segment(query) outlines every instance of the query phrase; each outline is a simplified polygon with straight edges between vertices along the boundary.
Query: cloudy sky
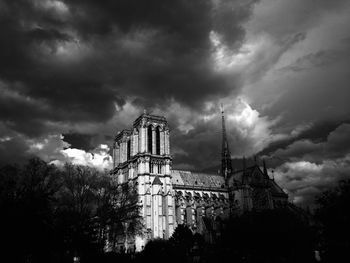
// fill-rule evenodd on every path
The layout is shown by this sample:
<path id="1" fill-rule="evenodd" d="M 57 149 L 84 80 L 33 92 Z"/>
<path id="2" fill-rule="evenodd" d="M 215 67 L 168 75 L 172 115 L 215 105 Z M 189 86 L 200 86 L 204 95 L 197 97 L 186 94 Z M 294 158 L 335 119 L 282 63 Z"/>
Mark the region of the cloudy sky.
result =
<path id="1" fill-rule="evenodd" d="M 215 170 L 219 163 L 221 142 L 220 103 L 225 105 L 227 131 L 233 158 L 250 157 L 256 154 L 261 158 L 265 158 L 276 179 L 296 203 L 309 204 L 318 193 L 350 175 L 350 2 L 345 0 L 210 0 L 150 0 L 146 1 L 126 0 L 0 0 L 0 164 L 20 162 L 34 155 L 59 165 L 67 161 L 101 168 L 110 168 L 109 146 L 117 131 L 130 127 L 133 120 L 145 110 L 168 117 L 171 130 L 171 140 L 174 168 L 196 170 Z M 234 162 L 238 170 L 240 162 Z"/>

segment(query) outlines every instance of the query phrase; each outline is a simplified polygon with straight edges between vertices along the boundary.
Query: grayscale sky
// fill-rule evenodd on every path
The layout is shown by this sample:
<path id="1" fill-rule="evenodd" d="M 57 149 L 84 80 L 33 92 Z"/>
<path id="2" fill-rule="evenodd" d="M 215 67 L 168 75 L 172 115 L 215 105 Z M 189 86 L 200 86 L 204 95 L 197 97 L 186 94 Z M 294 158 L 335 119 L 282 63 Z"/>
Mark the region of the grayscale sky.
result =
<path id="1" fill-rule="evenodd" d="M 0 164 L 20 163 L 33 154 L 58 165 L 68 161 L 102 168 L 110 168 L 111 162 L 109 147 L 117 131 L 130 127 L 133 120 L 146 109 L 150 113 L 167 116 L 171 130 L 171 143 L 174 168 L 194 170 L 216 170 L 220 161 L 221 133 L 220 102 L 225 105 L 227 132 L 233 158 L 251 157 L 255 154 L 266 159 L 270 171 L 274 170 L 275 178 L 297 204 L 310 204 L 318 193 L 350 175 L 350 2 L 345 0 L 210 0 L 147 0 L 95 0 L 0 0 Z"/>

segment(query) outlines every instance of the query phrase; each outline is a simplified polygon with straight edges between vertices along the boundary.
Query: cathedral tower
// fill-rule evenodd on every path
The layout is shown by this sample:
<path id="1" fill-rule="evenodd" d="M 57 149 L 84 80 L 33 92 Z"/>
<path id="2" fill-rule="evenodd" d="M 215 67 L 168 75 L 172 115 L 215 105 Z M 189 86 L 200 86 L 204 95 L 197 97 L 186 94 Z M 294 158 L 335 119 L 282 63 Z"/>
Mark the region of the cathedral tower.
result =
<path id="1" fill-rule="evenodd" d="M 119 132 L 115 138 L 113 148 L 113 159 L 114 166 L 113 173 L 119 184 L 128 183 L 134 183 L 137 187 L 139 197 L 139 201 L 146 231 L 145 237 L 136 237 L 135 241 L 136 249 L 139 252 L 148 240 L 154 238 L 169 238 L 174 230 L 174 206 L 175 206 L 171 181 L 171 162 L 169 138 L 169 128 L 165 117 L 152 115 L 144 113 L 134 121 L 132 129 Z"/>

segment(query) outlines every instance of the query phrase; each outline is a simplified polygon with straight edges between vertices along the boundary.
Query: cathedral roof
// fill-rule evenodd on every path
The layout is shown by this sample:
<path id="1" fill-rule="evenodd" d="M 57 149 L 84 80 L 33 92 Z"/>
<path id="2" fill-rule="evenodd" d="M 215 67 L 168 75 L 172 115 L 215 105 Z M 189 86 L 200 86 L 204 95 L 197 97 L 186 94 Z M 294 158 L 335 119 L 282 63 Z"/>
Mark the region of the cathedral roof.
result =
<path id="1" fill-rule="evenodd" d="M 248 167 L 244 170 L 239 170 L 232 173 L 233 180 L 239 183 L 246 184 L 244 183 L 252 184 L 258 180 L 264 179 L 267 184 L 268 185 L 265 186 L 270 188 L 272 194 L 276 196 L 276 195 L 285 196 L 287 195 L 283 190 L 274 180 L 269 178 L 268 175 L 263 173 L 263 172 L 258 165 L 254 165 L 250 167 Z"/>
<path id="2" fill-rule="evenodd" d="M 172 177 L 171 181 L 175 188 L 179 188 L 184 187 L 184 188 L 203 189 L 211 189 L 215 188 L 216 190 L 219 189 L 223 190 L 224 187 L 225 189 L 225 180 L 223 176 L 216 174 L 210 174 L 194 172 L 189 171 L 177 170 L 172 170 L 171 173 Z"/>
<path id="3" fill-rule="evenodd" d="M 273 195 L 280 195 L 284 196 L 287 195 L 283 190 L 274 180 L 270 180 L 270 188 Z"/>
<path id="4" fill-rule="evenodd" d="M 234 171 L 231 176 L 236 182 L 243 183 L 248 183 L 249 180 L 250 182 L 249 178 L 257 177 L 261 177 L 265 179 L 269 179 L 268 177 L 264 175 L 264 174 L 261 170 L 258 165 L 255 165 L 251 166 L 241 170 Z"/>

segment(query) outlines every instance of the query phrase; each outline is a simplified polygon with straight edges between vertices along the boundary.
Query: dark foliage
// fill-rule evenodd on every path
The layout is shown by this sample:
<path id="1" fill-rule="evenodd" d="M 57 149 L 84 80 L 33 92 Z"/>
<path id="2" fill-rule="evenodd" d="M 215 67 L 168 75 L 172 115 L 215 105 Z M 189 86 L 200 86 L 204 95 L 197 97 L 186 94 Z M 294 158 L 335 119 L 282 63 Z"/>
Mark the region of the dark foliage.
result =
<path id="1" fill-rule="evenodd" d="M 319 205 L 315 221 L 308 213 L 300 211 L 291 205 L 281 209 L 250 212 L 223 222 L 222 234 L 218 236 L 216 244 L 207 244 L 201 235 L 195 234 L 185 225 L 178 225 L 170 240 L 155 240 L 148 242 L 143 252 L 135 254 L 104 253 L 104 247 L 107 242 L 112 250 L 116 247 L 116 239 L 119 234 L 125 235 L 125 229 L 130 236 L 143 231 L 135 186 L 131 184 L 116 185 L 109 174 L 99 172 L 91 168 L 66 164 L 61 170 L 38 159 L 31 159 L 25 166 L 9 165 L 0 168 L 0 204 L 1 214 L 0 221 L 2 250 L 1 259 L 10 259 L 9 262 L 72 262 L 73 257 L 79 257 L 82 263 L 95 262 L 215 262 L 315 262 L 314 250 L 321 250 L 322 262 L 336 262 L 345 257 L 350 245 L 349 239 L 350 233 L 350 216 L 348 207 L 350 199 L 350 181 L 343 181 L 334 189 L 325 192 L 316 200 Z"/>
<path id="2" fill-rule="evenodd" d="M 326 262 L 335 262 L 348 261 L 350 257 L 348 253 L 350 248 L 350 180 L 345 181 L 341 181 L 338 186 L 333 189 L 324 192 L 316 199 L 319 206 L 316 212 L 316 217 L 322 224 L 322 228 L 320 247 L 322 250 L 322 256 Z"/>
<path id="3" fill-rule="evenodd" d="M 233 259 L 237 262 L 313 262 L 314 254 L 315 233 L 308 223 L 296 213 L 288 209 L 281 209 L 277 210 L 267 210 L 259 212 L 251 212 L 232 219 L 228 222 L 222 236 L 221 240 L 213 250 L 215 251 L 207 257 L 221 261 L 225 261 L 227 258 Z"/>
<path id="4" fill-rule="evenodd" d="M 142 230 L 136 192 L 132 185 L 117 186 L 109 175 L 88 167 L 67 164 L 63 169 L 59 169 L 34 157 L 25 165 L 21 167 L 15 165 L 0 167 L 0 207 L 2 214 L 0 219 L 2 251 L 2 257 L 7 258 L 12 262 L 72 262 L 73 257 L 79 257 L 81 262 L 94 262 L 102 256 L 107 239 L 112 247 L 115 242 L 116 234 L 124 230 L 122 222 L 128 221 L 128 232 L 132 234 Z"/>
<path id="5" fill-rule="evenodd" d="M 141 258 L 147 262 L 176 262 L 176 259 L 174 258 L 175 254 L 172 246 L 168 240 L 156 239 L 147 243 L 143 252 L 142 253 Z"/>
<path id="6" fill-rule="evenodd" d="M 58 233 L 55 228 L 54 223 L 54 215 L 53 202 L 55 202 L 55 194 L 59 188 L 59 182 L 56 178 L 60 177 L 60 173 L 57 168 L 38 159 L 32 159 L 24 167 L 12 166 L 5 166 L 0 169 L 0 183 L 1 187 L 0 192 L 0 207 L 2 216 L 0 217 L 1 237 L 1 243 L 4 244 L 2 256 L 10 258 L 15 262 L 29 260 L 34 261 L 45 261 L 43 259 L 54 258 L 54 251 L 56 246 L 59 245 Z"/>
<path id="7" fill-rule="evenodd" d="M 195 238 L 191 230 L 187 226 L 183 225 L 178 225 L 174 232 L 172 236 L 169 240 L 156 239 L 148 242 L 143 252 L 139 255 L 138 260 L 142 261 L 151 262 L 187 262 L 191 262 L 192 254 L 192 250 L 195 240 L 200 239 L 197 234 Z"/>
<path id="8" fill-rule="evenodd" d="M 314 254 L 316 237 L 314 228 L 310 226 L 309 221 L 305 220 L 305 216 L 298 213 L 293 209 L 287 208 L 278 210 L 269 210 L 257 212 L 251 212 L 238 216 L 227 221 L 219 239 L 217 244 L 211 244 L 205 243 L 203 237 L 198 234 L 193 234 L 191 230 L 184 225 L 179 225 L 169 240 L 155 240 L 148 243 L 144 251 L 137 259 L 141 262 L 147 261 L 159 262 L 236 262 L 315 262 Z"/>
<path id="9" fill-rule="evenodd" d="M 193 245 L 194 240 L 193 239 L 193 235 L 191 230 L 185 225 L 178 225 L 175 230 L 171 238 L 170 237 L 170 242 L 175 246 L 185 253 L 186 253 L 190 250 Z"/>

